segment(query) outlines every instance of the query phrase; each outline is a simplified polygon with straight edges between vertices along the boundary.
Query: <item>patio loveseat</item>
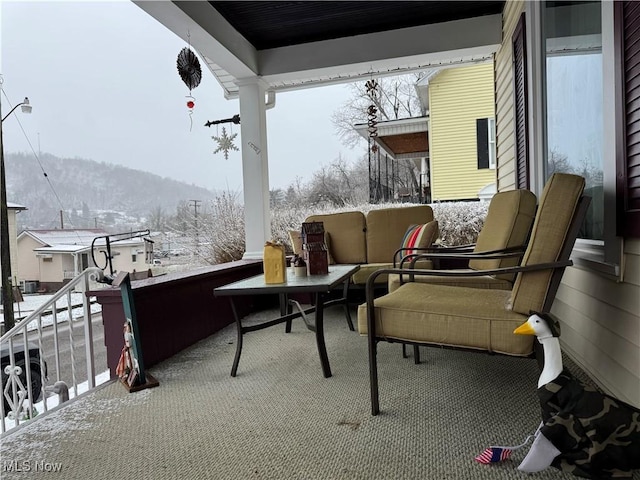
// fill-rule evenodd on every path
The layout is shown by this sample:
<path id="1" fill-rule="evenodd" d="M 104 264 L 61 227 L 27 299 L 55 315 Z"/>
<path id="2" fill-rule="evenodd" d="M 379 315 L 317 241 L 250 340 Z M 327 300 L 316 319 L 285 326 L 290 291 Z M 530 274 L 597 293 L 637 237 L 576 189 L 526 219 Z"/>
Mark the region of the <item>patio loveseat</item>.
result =
<path id="1" fill-rule="evenodd" d="M 409 227 L 415 225 L 428 225 L 423 239 L 424 243 L 431 244 L 437 235 L 437 225 L 434 221 L 432 208 L 427 205 L 420 205 L 372 210 L 365 214 L 359 211 L 314 215 L 308 217 L 304 222 L 323 222 L 330 255 L 330 263 L 339 264 L 359 264 L 361 269 L 350 279 L 353 285 L 364 286 L 370 274 L 376 270 L 394 267 L 394 255 L 401 245 Z M 301 243 L 293 231 L 291 237 L 294 253 L 301 254 Z M 377 283 L 386 284 L 387 275 L 377 277 Z M 432 264 L 428 260 L 421 264 L 421 268 L 430 268 Z"/>

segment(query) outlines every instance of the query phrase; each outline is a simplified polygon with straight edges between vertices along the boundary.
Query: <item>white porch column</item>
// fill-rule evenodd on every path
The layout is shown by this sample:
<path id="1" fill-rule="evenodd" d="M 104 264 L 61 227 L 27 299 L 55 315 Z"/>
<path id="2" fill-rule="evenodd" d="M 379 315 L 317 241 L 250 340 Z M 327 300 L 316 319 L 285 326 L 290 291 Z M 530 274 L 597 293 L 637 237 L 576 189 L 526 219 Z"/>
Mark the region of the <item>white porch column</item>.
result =
<path id="1" fill-rule="evenodd" d="M 265 98 L 266 84 L 258 78 L 238 80 L 241 124 L 243 176 L 243 182 L 246 250 L 243 259 L 262 258 L 264 244 L 271 236 L 269 197 L 269 188 Z"/>

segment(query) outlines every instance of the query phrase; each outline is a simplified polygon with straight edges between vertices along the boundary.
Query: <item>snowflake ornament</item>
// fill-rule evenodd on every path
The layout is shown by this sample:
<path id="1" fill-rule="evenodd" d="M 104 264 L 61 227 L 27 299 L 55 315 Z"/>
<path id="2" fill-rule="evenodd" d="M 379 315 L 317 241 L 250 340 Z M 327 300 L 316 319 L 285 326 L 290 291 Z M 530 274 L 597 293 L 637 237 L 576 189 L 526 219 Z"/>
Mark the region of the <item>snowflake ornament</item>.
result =
<path id="1" fill-rule="evenodd" d="M 218 143 L 218 147 L 213 153 L 215 154 L 220 152 L 224 152 L 225 160 L 228 160 L 229 150 L 240 151 L 233 143 L 233 141 L 237 135 L 237 133 L 235 133 L 230 136 L 227 135 L 226 128 L 222 127 L 222 136 L 211 136 Z"/>

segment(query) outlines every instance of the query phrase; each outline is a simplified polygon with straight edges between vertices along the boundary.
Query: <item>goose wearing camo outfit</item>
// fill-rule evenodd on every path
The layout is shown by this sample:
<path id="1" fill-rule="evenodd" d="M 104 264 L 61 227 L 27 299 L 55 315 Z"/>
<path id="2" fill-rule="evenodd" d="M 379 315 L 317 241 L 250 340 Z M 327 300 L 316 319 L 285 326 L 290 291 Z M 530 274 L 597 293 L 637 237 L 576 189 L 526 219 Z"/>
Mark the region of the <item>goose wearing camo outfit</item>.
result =
<path id="1" fill-rule="evenodd" d="M 536 472 L 552 466 L 580 477 L 595 479 L 632 479 L 632 470 L 640 468 L 640 410 L 603 393 L 588 385 L 582 383 L 563 368 L 557 321 L 550 314 L 533 314 L 526 322 L 515 330 L 515 334 L 536 335 L 544 350 L 544 365 L 538 383 L 538 394 L 542 410 L 542 424 L 528 453 L 518 468 L 526 472 Z"/>

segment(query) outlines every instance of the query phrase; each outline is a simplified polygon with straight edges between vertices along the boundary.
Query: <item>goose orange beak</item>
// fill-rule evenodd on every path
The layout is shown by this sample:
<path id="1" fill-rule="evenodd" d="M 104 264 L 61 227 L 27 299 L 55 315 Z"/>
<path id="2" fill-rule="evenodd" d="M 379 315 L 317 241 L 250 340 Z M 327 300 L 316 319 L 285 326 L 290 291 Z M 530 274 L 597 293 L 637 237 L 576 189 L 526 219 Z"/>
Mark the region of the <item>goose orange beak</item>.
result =
<path id="1" fill-rule="evenodd" d="M 525 335 L 535 335 L 535 333 L 533 329 L 529 324 L 527 321 L 513 331 L 514 334 Z"/>

